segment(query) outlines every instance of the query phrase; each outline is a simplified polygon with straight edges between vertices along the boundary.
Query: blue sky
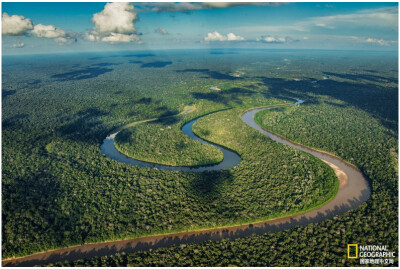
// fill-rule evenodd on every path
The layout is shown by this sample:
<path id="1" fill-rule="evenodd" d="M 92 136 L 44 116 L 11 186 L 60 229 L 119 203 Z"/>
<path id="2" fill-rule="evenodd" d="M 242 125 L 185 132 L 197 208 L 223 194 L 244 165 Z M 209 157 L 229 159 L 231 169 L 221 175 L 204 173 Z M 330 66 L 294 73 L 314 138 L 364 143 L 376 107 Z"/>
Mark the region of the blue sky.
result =
<path id="1" fill-rule="evenodd" d="M 283 3 L 275 5 L 246 5 L 187 3 L 111 3 L 70 3 L 2 3 L 2 36 L 3 54 L 50 53 L 57 52 L 148 49 L 211 48 L 258 48 L 307 49 L 351 49 L 374 50 L 398 50 L 398 3 Z"/>

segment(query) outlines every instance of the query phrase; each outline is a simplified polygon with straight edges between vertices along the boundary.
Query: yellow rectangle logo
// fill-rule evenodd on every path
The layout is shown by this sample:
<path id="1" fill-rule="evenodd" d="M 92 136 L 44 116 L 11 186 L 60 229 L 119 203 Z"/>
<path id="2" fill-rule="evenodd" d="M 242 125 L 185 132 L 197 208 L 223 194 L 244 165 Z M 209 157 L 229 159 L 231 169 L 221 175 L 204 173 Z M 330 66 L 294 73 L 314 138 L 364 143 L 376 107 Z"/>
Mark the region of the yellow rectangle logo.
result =
<path id="1" fill-rule="evenodd" d="M 348 258 L 350 259 L 354 259 L 358 258 L 358 244 L 348 244 L 347 249 Z M 353 255 L 350 254 L 351 250 L 351 248 L 355 247 L 353 248 L 355 248 L 355 256 L 354 253 L 352 253 Z"/>

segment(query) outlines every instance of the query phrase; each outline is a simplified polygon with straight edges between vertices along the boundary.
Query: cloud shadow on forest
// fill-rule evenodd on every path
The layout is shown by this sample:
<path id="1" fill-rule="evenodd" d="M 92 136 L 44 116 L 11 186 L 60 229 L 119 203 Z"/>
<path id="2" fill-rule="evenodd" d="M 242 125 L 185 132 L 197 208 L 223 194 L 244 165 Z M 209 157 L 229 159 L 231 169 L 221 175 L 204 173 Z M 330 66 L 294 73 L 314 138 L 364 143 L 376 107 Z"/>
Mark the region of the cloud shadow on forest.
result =
<path id="1" fill-rule="evenodd" d="M 98 66 L 102 67 L 109 66 L 114 66 L 122 64 L 120 63 L 115 63 L 103 62 L 101 63 L 96 63 L 91 65 L 94 66 Z"/>
<path id="2" fill-rule="evenodd" d="M 217 91 L 209 92 L 195 92 L 191 93 L 192 96 L 197 99 L 201 99 L 223 104 L 229 106 L 230 102 L 233 102 L 237 104 L 242 104 L 242 100 L 239 97 L 250 96 L 256 93 L 257 92 L 247 89 L 235 87 L 228 90 Z"/>
<path id="3" fill-rule="evenodd" d="M 147 104 L 147 105 L 153 102 L 153 100 L 150 96 L 149 98 L 144 97 L 140 99 L 136 102 L 139 104 Z"/>
<path id="4" fill-rule="evenodd" d="M 218 192 L 219 186 L 224 184 L 228 184 L 233 181 L 233 177 L 232 173 L 228 170 L 221 170 L 219 171 L 208 171 L 200 173 L 196 173 L 194 179 L 190 181 L 191 186 L 190 190 L 193 194 L 202 198 L 203 199 L 205 197 L 212 200 L 217 200 L 220 198 Z"/>
<path id="5" fill-rule="evenodd" d="M 89 108 L 83 111 L 80 111 L 72 116 L 71 116 L 62 120 L 69 121 L 69 123 L 62 126 L 57 129 L 57 131 L 60 135 L 69 139 L 82 141 L 87 142 L 93 142 L 98 143 L 102 141 L 111 130 L 105 130 L 100 118 L 109 114 L 109 112 L 102 111 L 96 108 Z"/>
<path id="6" fill-rule="evenodd" d="M 2 124 L 2 129 L 5 130 L 8 128 L 19 128 L 23 127 L 23 124 L 20 120 L 24 119 L 28 117 L 28 114 L 19 114 L 21 115 L 16 115 L 9 118 L 4 119 L 3 117 Z"/>
<path id="7" fill-rule="evenodd" d="M 41 85 L 42 81 L 41 79 L 29 79 L 26 81 L 24 81 L 20 83 L 18 83 L 17 89 L 10 90 L 6 90 L 3 83 L 2 94 L 2 98 L 5 99 L 9 96 L 13 95 L 22 90 L 29 90 L 36 89 L 40 88 L 40 83 Z"/>
<path id="8" fill-rule="evenodd" d="M 378 73 L 378 71 L 374 70 L 366 69 L 362 70 L 367 72 L 374 73 Z"/>
<path id="9" fill-rule="evenodd" d="M 217 51 L 213 51 L 208 53 L 211 55 L 227 55 L 240 54 L 237 52 L 229 52 Z"/>
<path id="10" fill-rule="evenodd" d="M 15 94 L 16 92 L 16 90 L 6 90 L 2 89 L 2 96 L 3 100 L 7 97 Z"/>
<path id="11" fill-rule="evenodd" d="M 40 79 L 30 79 L 32 80 L 28 80 L 26 83 L 31 86 L 35 86 L 41 83 L 43 81 Z"/>
<path id="12" fill-rule="evenodd" d="M 124 54 L 112 55 L 98 56 L 89 58 L 89 60 L 96 60 L 108 58 L 130 58 L 134 57 L 139 58 L 152 57 L 157 55 L 150 53 L 140 53 L 138 54 Z"/>
<path id="13" fill-rule="evenodd" d="M 52 75 L 51 78 L 52 78 L 58 81 L 72 81 L 88 79 L 97 77 L 103 74 L 113 71 L 114 70 L 110 68 L 100 67 L 87 67 L 84 69 L 76 70 L 64 73 Z"/>
<path id="14" fill-rule="evenodd" d="M 170 65 L 174 62 L 168 61 L 154 61 L 156 62 L 143 63 L 141 66 L 141 68 L 162 68 L 166 66 Z"/>
<path id="15" fill-rule="evenodd" d="M 322 73 L 329 76 L 333 76 L 341 78 L 355 81 L 366 80 L 374 82 L 393 83 L 398 83 L 398 80 L 395 78 L 387 78 L 382 76 L 367 74 L 343 74 L 328 72 L 324 72 Z M 368 71 L 371 72 L 371 70 Z"/>
<path id="16" fill-rule="evenodd" d="M 162 112 L 158 119 L 150 122 L 148 123 L 153 124 L 161 124 L 165 126 L 171 125 L 176 123 L 179 122 L 180 119 L 178 115 L 179 113 L 179 111 L 175 109 L 169 109 L 168 107 L 164 106 L 163 106 L 156 109 L 158 111 L 162 111 Z"/>
<path id="17" fill-rule="evenodd" d="M 398 98 L 398 91 L 397 87 L 380 86 L 372 83 L 368 84 L 364 84 L 353 82 L 341 82 L 330 79 L 320 80 L 313 84 L 314 79 L 306 79 L 298 81 L 275 78 L 259 77 L 262 81 L 261 86 L 265 86 L 269 89 L 263 93 L 266 97 L 293 97 L 303 99 L 307 101 L 302 105 L 316 104 L 320 102 L 314 95 L 326 95 L 345 103 L 340 107 L 349 106 L 354 106 L 368 113 L 373 117 L 378 119 L 384 126 L 397 132 L 398 125 L 393 122 L 398 122 L 398 106 L 397 102 Z M 393 108 L 392 110 L 387 110 L 388 107 Z"/>
<path id="18" fill-rule="evenodd" d="M 176 70 L 176 72 L 181 73 L 201 73 L 207 76 L 203 78 L 211 78 L 221 80 L 240 80 L 244 78 L 239 77 L 235 77 L 228 74 L 224 74 L 220 72 L 216 71 L 212 71 L 208 69 L 186 69 L 182 70 Z"/>

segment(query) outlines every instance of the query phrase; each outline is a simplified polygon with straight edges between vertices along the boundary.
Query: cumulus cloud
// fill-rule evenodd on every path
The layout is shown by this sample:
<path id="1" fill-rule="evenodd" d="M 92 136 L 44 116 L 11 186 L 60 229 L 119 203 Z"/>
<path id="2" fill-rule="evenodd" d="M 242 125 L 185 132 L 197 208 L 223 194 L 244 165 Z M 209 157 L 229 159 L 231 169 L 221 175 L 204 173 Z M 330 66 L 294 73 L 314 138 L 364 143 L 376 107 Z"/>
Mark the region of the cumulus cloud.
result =
<path id="1" fill-rule="evenodd" d="M 57 44 L 61 45 L 65 45 L 70 44 L 74 42 L 76 42 L 76 35 L 74 34 L 68 33 L 62 29 L 56 27 L 52 25 L 47 25 L 37 24 L 37 26 L 36 24 L 31 32 L 31 34 L 39 38 L 44 38 L 53 39 Z"/>
<path id="2" fill-rule="evenodd" d="M 92 19 L 95 29 L 89 33 L 85 34 L 85 39 L 89 41 L 99 41 L 115 43 L 122 42 L 140 41 L 139 35 L 136 34 L 136 29 L 134 23 L 138 18 L 137 13 L 134 8 L 130 3 L 126 2 L 119 3 L 118 1 L 113 3 L 107 3 L 102 11 L 93 15 Z"/>
<path id="3" fill-rule="evenodd" d="M 90 33 L 86 33 L 84 36 L 84 39 L 90 41 L 94 42 L 95 41 L 100 41 L 101 38 L 100 37 L 99 33 L 95 31 L 91 31 Z"/>
<path id="4" fill-rule="evenodd" d="M 138 19 L 136 11 L 134 11 L 134 7 L 129 3 L 125 2 L 115 2 L 113 3 L 107 3 L 102 11 L 93 15 L 92 21 L 94 24 L 97 31 L 102 34 L 118 33 L 123 34 L 131 34 L 135 32 L 134 21 Z"/>
<path id="5" fill-rule="evenodd" d="M 46 25 L 40 24 L 34 25 L 32 21 L 23 17 L 24 16 L 14 15 L 10 16 L 6 13 L 3 13 L 2 22 L 2 34 L 5 35 L 14 35 L 14 36 L 27 34 L 30 29 L 30 34 L 40 38 L 46 38 L 53 39 L 57 43 L 62 45 L 71 43 L 77 40 L 74 38 L 74 34 L 70 34 L 63 30 L 52 25 Z M 26 44 L 19 42 L 11 46 L 15 48 L 22 47 Z"/>
<path id="6" fill-rule="evenodd" d="M 36 24 L 31 32 L 31 34 L 32 34 L 38 37 L 43 38 L 57 38 L 64 37 L 66 36 L 66 32 L 63 30 L 52 25 L 46 25 L 38 24 L 37 26 Z"/>
<path id="7" fill-rule="evenodd" d="M 285 37 L 271 36 L 264 36 L 257 40 L 265 43 L 284 43 L 286 42 L 286 38 Z"/>
<path id="8" fill-rule="evenodd" d="M 168 34 L 167 30 L 164 29 L 160 27 L 156 29 L 155 28 L 154 32 L 157 33 L 164 35 L 167 35 Z"/>
<path id="9" fill-rule="evenodd" d="M 138 35 L 131 34 L 131 35 L 128 34 L 112 33 L 109 35 L 101 38 L 101 41 L 106 42 L 114 43 L 127 42 L 138 41 L 140 40 Z"/>
<path id="10" fill-rule="evenodd" d="M 6 13 L 3 13 L 2 20 L 2 34 L 5 35 L 14 35 L 14 36 L 27 34 L 26 33 L 27 31 L 33 29 L 33 24 L 31 20 L 19 15 L 13 15 L 11 16 Z"/>
<path id="11" fill-rule="evenodd" d="M 71 44 L 74 42 L 77 42 L 77 39 L 76 38 L 66 37 L 57 37 L 59 38 L 55 38 L 54 41 L 60 45 L 64 45 Z"/>
<path id="12" fill-rule="evenodd" d="M 244 37 L 238 36 L 232 33 L 228 33 L 227 35 L 223 35 L 217 32 L 212 32 L 214 33 L 208 33 L 206 37 L 204 37 L 204 41 L 212 42 L 213 41 L 242 41 L 246 39 L 242 38 Z"/>

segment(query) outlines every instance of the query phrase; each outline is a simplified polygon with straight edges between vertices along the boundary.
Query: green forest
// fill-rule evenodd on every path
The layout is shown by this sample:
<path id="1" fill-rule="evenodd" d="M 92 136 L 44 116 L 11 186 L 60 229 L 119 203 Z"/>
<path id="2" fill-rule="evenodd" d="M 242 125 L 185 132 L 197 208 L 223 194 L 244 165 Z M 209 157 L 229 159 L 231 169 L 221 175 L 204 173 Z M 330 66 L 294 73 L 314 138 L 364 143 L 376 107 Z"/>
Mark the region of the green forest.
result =
<path id="1" fill-rule="evenodd" d="M 373 194 L 369 201 L 356 209 L 316 225 L 309 225 L 282 232 L 270 233 L 232 240 L 225 239 L 221 241 L 187 245 L 113 256 L 54 264 L 60 266 L 229 266 L 359 266 L 358 260 L 347 259 L 346 248 L 348 243 L 353 242 L 360 244 L 384 244 L 394 251 L 398 251 L 397 210 L 398 203 L 397 196 L 397 131 L 382 124 L 382 120 L 387 123 L 396 124 L 396 118 L 379 118 L 337 99 L 323 95 L 313 94 L 308 97 L 314 102 L 307 104 L 263 111 L 256 114 L 256 121 L 265 128 L 297 142 L 330 152 L 358 166 L 371 182 Z M 196 133 L 201 134 L 201 128 L 195 124 Z M 380 109 L 378 102 L 369 109 Z M 203 124 L 207 126 L 206 121 L 212 120 L 206 117 Z M 221 135 L 220 143 L 225 136 Z M 226 138 L 226 144 L 231 142 Z M 395 265 L 399 261 L 395 258 Z M 265 252 L 259 249 L 268 249 Z"/>
<path id="2" fill-rule="evenodd" d="M 182 133 L 181 129 L 183 121 L 178 115 L 176 119 L 166 118 L 138 125 L 125 129 L 118 133 L 115 140 L 115 145 L 118 150 L 128 156 L 139 160 L 156 163 L 177 166 L 197 166 L 217 163 L 222 161 L 223 155 L 221 151 L 210 145 L 206 145 L 198 141 L 192 139 Z"/>
<path id="3" fill-rule="evenodd" d="M 390 57 L 377 59 L 348 54 L 342 55 L 319 53 L 316 62 L 306 57 L 308 69 L 304 67 L 304 58 L 290 54 L 238 54 L 235 61 L 228 61 L 232 55 L 204 56 L 203 52 L 185 52 L 170 56 L 174 63 L 160 69 L 142 67 L 131 60 L 155 61 L 165 59 L 164 55 L 95 58 L 91 55 L 39 60 L 35 57 L 24 59 L 6 59 L 3 69 L 2 170 L 2 259 L 69 246 L 150 235 L 253 222 L 303 212 L 325 203 L 337 193 L 338 182 L 333 170 L 326 164 L 310 155 L 272 141 L 241 121 L 240 115 L 249 108 L 292 103 L 286 96 L 297 97 L 306 100 L 305 104 L 260 112 L 255 120 L 265 128 L 296 142 L 329 152 L 357 166 L 369 180 L 372 190 L 371 198 L 359 207 L 333 219 L 289 230 L 240 238 L 171 247 L 147 251 L 54 264 L 58 266 L 330 266 L 355 265 L 358 261 L 346 259 L 347 243 L 388 245 L 392 251 L 397 251 L 398 223 L 397 71 Z M 229 109 L 205 116 L 197 121 L 193 129 L 198 136 L 229 148 L 239 153 L 243 161 L 233 169 L 203 173 L 189 173 L 138 167 L 117 162 L 101 154 L 100 145 L 106 136 L 132 122 L 156 118 L 161 120 L 143 123 L 121 130 L 115 144 L 122 153 L 143 160 L 177 166 L 187 166 L 219 162 L 222 156 L 214 147 L 194 142 L 181 132 L 182 125 L 194 118 L 223 109 Z M 374 66 L 380 73 L 345 71 L 341 68 L 350 62 L 362 67 L 375 59 Z M 276 70 L 286 57 L 293 57 L 292 65 Z M 71 77 L 71 71 L 84 74 L 90 70 L 92 77 L 76 79 L 76 73 Z M 229 76 L 238 69 L 247 71 L 245 77 Z M 186 106 L 195 106 L 195 110 L 180 115 Z M 224 85 L 220 91 L 210 90 L 211 85 Z M 323 71 L 318 62 L 328 63 Z M 322 75 L 330 78 L 322 81 Z"/>

